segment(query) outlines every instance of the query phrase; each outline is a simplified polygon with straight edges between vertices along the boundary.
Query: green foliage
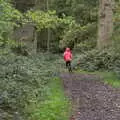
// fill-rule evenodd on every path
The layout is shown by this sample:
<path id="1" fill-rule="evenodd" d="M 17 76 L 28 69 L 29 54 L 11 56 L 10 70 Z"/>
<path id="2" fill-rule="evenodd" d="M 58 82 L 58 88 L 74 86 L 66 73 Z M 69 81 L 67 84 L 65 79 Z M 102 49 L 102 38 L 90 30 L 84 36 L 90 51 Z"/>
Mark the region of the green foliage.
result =
<path id="1" fill-rule="evenodd" d="M 113 87 L 120 88 L 120 77 L 118 80 L 118 78 L 114 72 L 109 72 L 111 71 L 107 72 L 109 71 L 104 71 L 102 72 L 95 72 L 94 74 L 100 75 L 104 80 L 105 83 L 113 86 Z"/>
<path id="2" fill-rule="evenodd" d="M 60 46 L 62 49 L 68 46 L 71 48 L 75 47 L 74 46 L 74 44 L 78 36 L 78 34 L 80 34 L 81 29 L 80 25 L 79 25 L 74 22 L 74 23 L 69 25 L 69 27 L 65 29 L 62 40 L 60 42 Z"/>
<path id="3" fill-rule="evenodd" d="M 104 70 L 110 70 L 114 71 L 119 77 L 120 69 L 120 65 L 119 67 L 120 59 L 120 53 L 113 50 L 107 49 L 105 50 L 100 51 L 98 50 L 94 50 L 87 52 L 80 56 L 80 65 L 81 69 L 89 71 Z"/>
<path id="4" fill-rule="evenodd" d="M 94 1 L 86 0 L 87 1 L 81 0 L 52 0 L 51 3 L 52 1 L 51 9 L 52 9 L 56 10 L 57 15 L 61 18 L 63 18 L 63 16 L 72 16 L 75 21 L 75 24 L 77 25 L 69 25 L 69 27 L 65 28 L 64 32 L 61 35 L 59 39 L 60 39 L 60 41 L 59 45 L 61 49 L 68 46 L 72 48 L 75 47 L 78 51 L 83 52 L 81 51 L 89 50 L 95 47 L 96 46 L 97 32 L 97 22 L 98 16 L 97 18 L 98 10 L 98 0 L 92 0 Z"/>
<path id="5" fill-rule="evenodd" d="M 96 2 L 87 1 L 81 1 L 77 0 L 73 1 L 66 0 L 68 1 L 60 0 L 55 0 L 57 1 L 51 0 L 52 4 L 50 4 L 50 8 L 54 11 L 51 11 L 45 12 L 38 9 L 36 10 L 30 10 L 28 11 L 24 14 L 22 14 L 12 6 L 9 2 L 10 1 L 5 1 L 1 0 L 1 6 L 0 8 L 2 9 L 1 13 L 8 13 L 6 14 L 0 14 L 1 16 L 0 25 L 1 23 L 0 34 L 1 44 L 7 44 L 5 43 L 9 41 L 9 44 L 11 44 L 10 39 L 11 39 L 10 36 L 11 36 L 13 31 L 16 26 L 29 23 L 33 24 L 35 28 L 39 31 L 49 28 L 54 31 L 55 40 L 53 41 L 52 46 L 56 51 L 59 47 L 62 48 L 69 46 L 74 47 L 74 45 L 78 44 L 79 48 L 81 48 L 85 50 L 87 49 L 86 47 L 88 44 L 90 48 L 96 46 L 95 45 L 96 35 L 96 15 L 97 11 L 96 6 Z M 85 42 L 81 43 L 81 41 L 84 41 L 85 39 Z M 92 44 L 91 47 L 90 46 L 90 44 Z M 77 14 L 81 13 L 80 14 L 80 15 Z M 78 24 L 76 22 L 77 20 Z M 56 13 L 55 11 L 56 9 Z M 92 43 L 93 41 L 93 45 Z"/>
<path id="6" fill-rule="evenodd" d="M 0 0 L 0 45 L 6 44 L 8 42 L 9 44 L 10 37 L 13 31 L 14 27 L 18 26 L 17 22 L 21 20 L 22 16 L 22 15 L 19 11 L 12 7 L 12 5 L 10 4 L 8 0 Z"/>
<path id="7" fill-rule="evenodd" d="M 114 12 L 114 28 L 113 39 L 112 37 L 113 41 L 113 44 L 116 49 L 116 51 L 120 51 L 120 33 L 119 35 L 120 31 L 120 1 L 118 0 L 116 0 L 116 2 Z"/>
<path id="8" fill-rule="evenodd" d="M 75 26 L 75 25 L 77 26 L 75 21 L 72 17 L 68 16 L 64 16 L 61 18 L 60 18 L 57 16 L 55 11 L 50 11 L 46 12 L 38 10 L 36 11 L 28 11 L 25 16 L 26 16 L 26 23 L 30 22 L 31 23 L 35 26 L 36 30 L 39 31 L 39 32 L 48 28 L 52 31 L 50 32 L 55 34 L 53 35 L 55 39 L 53 42 L 53 39 L 51 44 L 50 42 L 50 46 L 52 43 L 52 47 L 55 47 L 51 50 L 54 51 L 58 51 L 59 47 L 59 44 L 60 38 L 63 39 L 63 34 L 65 34 L 65 31 L 71 27 L 69 26 Z M 65 42 L 67 41 L 66 39 Z"/>
<path id="9" fill-rule="evenodd" d="M 55 65 L 56 64 L 55 59 L 56 61 L 56 56 L 54 56 L 54 59 L 48 55 L 43 54 L 39 54 L 38 56 L 29 57 L 17 56 L 8 51 L 2 49 L 0 53 L 1 53 L 0 56 L 0 107 L 5 111 L 10 111 L 11 115 L 13 115 L 16 111 L 25 116 L 27 117 L 24 119 L 27 119 L 28 113 L 29 108 L 26 108 L 27 105 L 29 107 L 33 102 L 36 103 L 40 102 L 43 98 L 44 100 L 43 93 L 44 89 L 47 84 L 51 78 L 51 77 L 56 70 L 57 73 L 56 66 L 52 66 L 51 63 Z"/>
<path id="10" fill-rule="evenodd" d="M 75 49 L 79 49 L 78 51 L 82 52 L 87 50 L 91 50 L 89 49 L 95 48 L 96 44 L 96 34 L 93 34 L 96 32 L 94 32 L 96 29 L 96 25 L 94 24 L 89 24 L 85 26 L 80 26 L 80 24 L 77 24 L 75 21 L 75 23 L 71 25 L 70 23 L 69 28 L 66 28 L 64 32 L 63 38 L 60 42 L 61 48 L 63 48 L 67 46 L 71 47 L 71 48 L 75 47 Z"/>
<path id="11" fill-rule="evenodd" d="M 78 22 L 83 25 L 84 23 L 84 25 L 89 23 L 90 22 L 95 22 L 97 19 L 97 12 L 98 0 L 91 0 L 93 1 L 88 0 L 84 1 L 85 0 L 52 0 L 51 3 L 52 1 L 51 5 L 51 9 L 57 10 L 56 11 L 59 17 L 61 17 L 64 13 L 67 16 L 73 16 L 77 22 Z"/>
<path id="12" fill-rule="evenodd" d="M 58 16 L 61 17 L 63 16 L 63 14 L 67 16 L 71 16 L 72 9 L 71 8 L 71 2 L 70 4 L 69 0 L 51 0 L 51 4 L 50 8 L 56 10 Z"/>
<path id="13" fill-rule="evenodd" d="M 36 27 L 38 31 L 42 31 L 40 30 L 50 28 L 54 29 L 61 25 L 61 24 L 65 25 L 69 26 L 67 25 L 72 24 L 76 22 L 71 18 L 73 17 L 69 17 L 63 16 L 63 18 L 60 18 L 57 16 L 55 11 L 49 11 L 45 12 L 43 11 L 37 10 L 35 11 L 28 11 L 25 15 L 26 19 L 26 23 L 27 22 L 33 23 L 35 27 Z"/>
<path id="14" fill-rule="evenodd" d="M 72 15 L 75 17 L 76 21 L 82 25 L 85 25 L 89 23 L 96 22 L 97 20 L 97 13 L 98 9 L 97 8 L 98 4 L 98 0 L 91 0 L 93 1 L 88 0 L 84 1 L 85 0 L 73 0 L 71 4 L 72 4 Z"/>
<path id="15" fill-rule="evenodd" d="M 38 10 L 36 11 L 28 11 L 26 14 L 26 20 L 29 20 L 26 22 L 30 22 L 33 23 L 35 27 L 36 27 L 38 31 L 42 31 L 40 30 L 48 28 L 53 28 L 57 25 L 58 21 L 58 17 L 56 16 L 54 10 L 52 13 L 51 11 L 45 12 Z"/>
<path id="16" fill-rule="evenodd" d="M 120 7 L 120 1 L 118 0 L 117 0 L 114 8 L 114 19 L 115 25 L 117 23 L 118 24 L 120 20 L 120 10 L 119 5 Z"/>

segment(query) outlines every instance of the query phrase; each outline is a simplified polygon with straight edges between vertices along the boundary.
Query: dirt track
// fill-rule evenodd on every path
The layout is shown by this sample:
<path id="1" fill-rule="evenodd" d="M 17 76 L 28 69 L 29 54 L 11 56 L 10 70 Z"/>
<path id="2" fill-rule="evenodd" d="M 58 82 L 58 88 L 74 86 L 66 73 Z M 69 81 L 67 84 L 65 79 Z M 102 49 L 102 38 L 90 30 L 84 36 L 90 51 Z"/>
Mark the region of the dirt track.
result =
<path id="1" fill-rule="evenodd" d="M 72 112 L 73 118 L 70 118 L 70 120 L 120 120 L 120 89 L 115 89 L 108 85 L 106 85 L 102 82 L 98 76 L 94 75 L 76 74 L 63 73 L 59 76 L 62 78 L 66 95 L 70 98 L 73 104 L 73 114 Z"/>

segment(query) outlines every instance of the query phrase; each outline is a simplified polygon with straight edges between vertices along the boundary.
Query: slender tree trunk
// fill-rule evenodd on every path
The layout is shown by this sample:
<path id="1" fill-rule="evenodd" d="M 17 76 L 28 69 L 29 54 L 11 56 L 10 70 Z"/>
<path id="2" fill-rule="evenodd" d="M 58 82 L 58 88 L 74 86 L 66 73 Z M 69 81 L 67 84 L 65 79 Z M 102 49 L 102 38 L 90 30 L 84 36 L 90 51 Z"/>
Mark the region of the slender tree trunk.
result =
<path id="1" fill-rule="evenodd" d="M 51 33 L 50 35 L 50 29 L 48 27 L 48 31 L 47 40 L 47 50 L 49 53 L 50 49 L 50 39 L 51 35 L 50 37 Z M 50 0 L 47 0 L 47 12 L 49 9 L 49 2 L 48 1 Z"/>
<path id="2" fill-rule="evenodd" d="M 50 33 L 50 29 L 48 27 L 48 34 L 47 43 L 47 47 L 48 53 L 50 50 L 50 38 L 51 34 Z"/>
<path id="3" fill-rule="evenodd" d="M 100 50 L 101 49 L 105 47 L 109 47 L 107 46 L 111 45 L 111 40 L 113 29 L 113 12 L 114 0 L 99 0 L 99 18 L 98 33 L 98 37 L 97 46 Z"/>
<path id="4" fill-rule="evenodd" d="M 34 32 L 34 37 L 33 50 L 33 54 L 36 54 L 37 52 L 37 32 L 35 27 Z"/>

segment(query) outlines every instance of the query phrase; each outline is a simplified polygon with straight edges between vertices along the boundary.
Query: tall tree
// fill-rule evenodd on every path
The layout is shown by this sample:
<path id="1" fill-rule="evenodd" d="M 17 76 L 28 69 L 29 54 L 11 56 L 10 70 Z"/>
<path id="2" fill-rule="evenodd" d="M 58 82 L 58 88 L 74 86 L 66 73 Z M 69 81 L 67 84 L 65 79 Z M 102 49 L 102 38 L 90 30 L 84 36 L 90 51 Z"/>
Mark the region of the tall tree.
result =
<path id="1" fill-rule="evenodd" d="M 47 50 L 49 53 L 50 47 L 50 29 L 48 27 L 48 33 L 47 37 L 48 35 L 47 40 Z M 46 3 L 47 5 L 47 12 L 49 9 L 49 0 L 45 1 L 48 3 Z"/>
<path id="2" fill-rule="evenodd" d="M 98 33 L 98 38 L 97 45 L 99 49 L 101 49 L 110 45 L 111 43 L 111 38 L 113 30 L 113 14 L 114 0 L 99 0 L 99 18 Z"/>

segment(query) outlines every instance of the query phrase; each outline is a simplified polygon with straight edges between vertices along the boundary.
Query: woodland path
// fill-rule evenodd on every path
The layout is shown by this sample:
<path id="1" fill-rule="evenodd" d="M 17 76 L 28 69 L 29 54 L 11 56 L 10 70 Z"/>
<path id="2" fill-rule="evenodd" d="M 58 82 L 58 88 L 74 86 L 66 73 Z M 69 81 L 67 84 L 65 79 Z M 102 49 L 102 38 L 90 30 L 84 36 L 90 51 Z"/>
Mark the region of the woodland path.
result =
<path id="1" fill-rule="evenodd" d="M 64 88 L 65 90 L 65 94 L 71 99 L 72 103 L 72 110 L 73 108 L 72 117 L 69 119 L 72 120 L 120 120 L 120 89 L 117 89 L 110 86 L 104 83 L 99 76 L 95 75 L 71 73 L 61 73 L 60 77 L 63 81 Z"/>

